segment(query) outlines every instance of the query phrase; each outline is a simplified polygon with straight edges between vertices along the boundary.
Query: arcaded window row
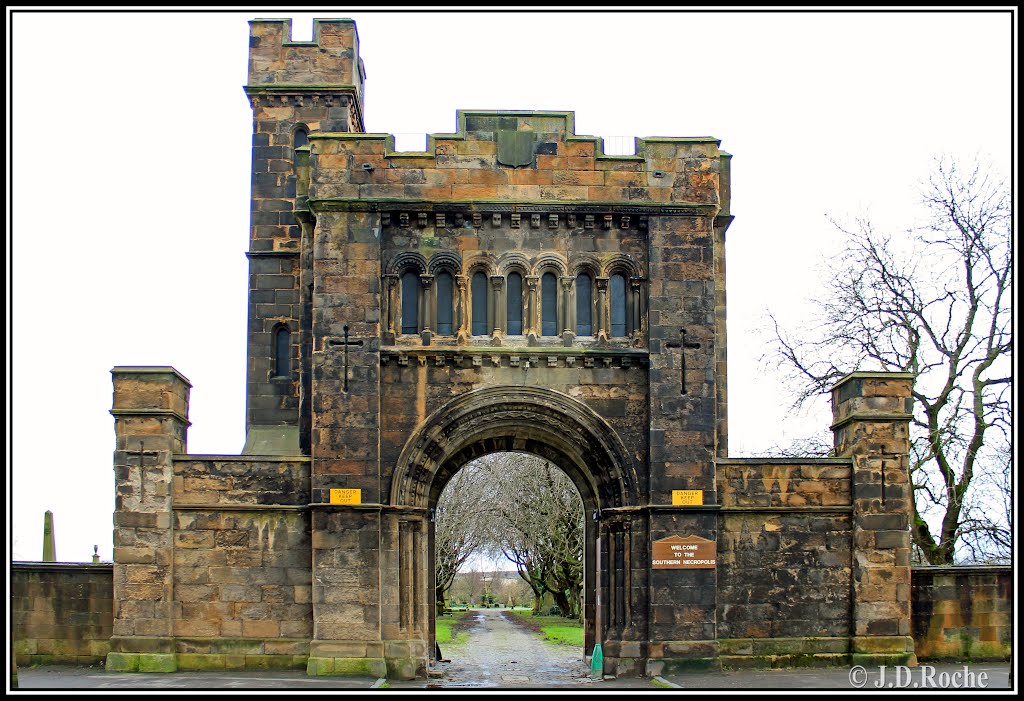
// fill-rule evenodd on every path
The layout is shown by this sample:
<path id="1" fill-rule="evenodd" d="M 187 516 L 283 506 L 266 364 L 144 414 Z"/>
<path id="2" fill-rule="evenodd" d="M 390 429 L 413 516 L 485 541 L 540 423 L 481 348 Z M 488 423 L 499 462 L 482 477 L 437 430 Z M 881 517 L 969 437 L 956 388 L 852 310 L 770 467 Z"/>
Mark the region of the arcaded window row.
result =
<path id="1" fill-rule="evenodd" d="M 607 277 L 597 276 L 591 267 L 580 267 L 573 276 L 560 275 L 557 269 L 540 269 L 538 275 L 527 275 L 524 270 L 512 268 L 503 275 L 491 274 L 482 267 L 471 268 L 465 277 L 448 266 L 439 266 L 431 272 L 425 272 L 422 266 L 407 261 L 392 267 L 396 272 L 384 276 L 388 312 L 385 319 L 385 331 L 397 336 L 428 332 L 442 336 L 522 336 L 529 335 L 554 337 L 569 333 L 577 337 L 626 338 L 640 328 L 642 279 L 624 265 L 612 267 Z"/>

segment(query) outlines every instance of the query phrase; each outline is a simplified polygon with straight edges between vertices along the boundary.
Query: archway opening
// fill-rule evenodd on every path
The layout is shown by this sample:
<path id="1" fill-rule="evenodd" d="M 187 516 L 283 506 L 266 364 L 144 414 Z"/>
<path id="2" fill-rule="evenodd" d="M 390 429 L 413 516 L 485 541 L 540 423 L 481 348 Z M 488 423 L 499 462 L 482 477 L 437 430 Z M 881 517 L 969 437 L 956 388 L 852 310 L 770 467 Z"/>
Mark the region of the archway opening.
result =
<path id="1" fill-rule="evenodd" d="M 536 658 L 535 650 L 544 649 L 544 667 L 563 665 L 566 675 L 578 674 L 585 659 L 586 601 L 595 595 L 586 585 L 593 582 L 593 561 L 587 557 L 586 507 L 579 488 L 557 463 L 524 451 L 498 451 L 472 459 L 455 472 L 439 492 L 432 520 L 435 608 L 435 649 L 443 658 L 467 664 L 481 663 L 489 635 L 500 634 L 520 657 L 520 672 L 534 674 L 529 661 Z"/>
<path id="2" fill-rule="evenodd" d="M 609 612 L 622 607 L 632 591 L 629 561 L 598 556 L 598 523 L 605 530 L 608 516 L 630 512 L 637 499 L 637 475 L 634 460 L 609 424 L 586 404 L 562 392 L 534 386 L 495 386 L 464 393 L 440 407 L 424 420 L 407 441 L 398 459 L 389 499 L 399 513 L 423 513 L 428 538 L 420 560 L 410 551 L 401 556 L 426 579 L 422 588 L 398 584 L 398 600 L 426 615 L 422 633 L 429 657 L 434 658 L 438 649 L 435 634 L 436 609 L 435 570 L 436 511 L 443 490 L 460 470 L 481 457 L 503 453 L 530 454 L 562 470 L 575 487 L 583 505 L 583 601 L 584 643 L 582 652 L 592 652 L 598 635 L 607 639 Z M 611 585 L 623 602 L 609 600 Z M 599 584 L 601 613 L 600 628 L 597 619 Z"/>

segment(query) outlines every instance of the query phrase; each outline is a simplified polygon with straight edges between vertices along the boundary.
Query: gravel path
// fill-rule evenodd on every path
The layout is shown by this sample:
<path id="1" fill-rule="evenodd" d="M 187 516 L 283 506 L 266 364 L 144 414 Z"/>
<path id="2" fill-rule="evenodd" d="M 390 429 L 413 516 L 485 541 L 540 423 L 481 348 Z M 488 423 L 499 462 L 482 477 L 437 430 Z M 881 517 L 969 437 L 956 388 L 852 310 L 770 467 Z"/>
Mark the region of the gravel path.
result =
<path id="1" fill-rule="evenodd" d="M 548 643 L 507 619 L 504 610 L 474 610 L 469 614 L 476 619 L 474 626 L 468 631 L 468 640 L 460 644 L 448 644 L 442 647 L 442 654 L 452 662 L 439 664 L 437 669 L 444 672 L 444 678 L 432 680 L 427 686 L 435 688 L 476 687 L 504 687 L 508 688 L 574 686 L 591 683 L 589 666 L 584 661 L 582 648 Z"/>

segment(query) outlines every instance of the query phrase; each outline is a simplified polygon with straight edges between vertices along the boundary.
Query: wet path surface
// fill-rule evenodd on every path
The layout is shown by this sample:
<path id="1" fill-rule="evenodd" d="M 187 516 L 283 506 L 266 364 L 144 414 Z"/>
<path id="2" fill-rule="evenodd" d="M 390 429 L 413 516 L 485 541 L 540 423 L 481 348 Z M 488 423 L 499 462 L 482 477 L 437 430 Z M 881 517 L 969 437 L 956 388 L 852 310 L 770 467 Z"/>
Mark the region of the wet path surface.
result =
<path id="1" fill-rule="evenodd" d="M 474 610 L 469 614 L 476 619 L 465 642 L 442 646 L 442 653 L 450 662 L 437 664 L 436 669 L 444 673 L 443 677 L 429 681 L 428 688 L 502 687 L 507 688 L 578 686 L 591 684 L 589 667 L 584 660 L 582 648 L 544 642 L 536 635 L 507 619 L 504 610 Z"/>

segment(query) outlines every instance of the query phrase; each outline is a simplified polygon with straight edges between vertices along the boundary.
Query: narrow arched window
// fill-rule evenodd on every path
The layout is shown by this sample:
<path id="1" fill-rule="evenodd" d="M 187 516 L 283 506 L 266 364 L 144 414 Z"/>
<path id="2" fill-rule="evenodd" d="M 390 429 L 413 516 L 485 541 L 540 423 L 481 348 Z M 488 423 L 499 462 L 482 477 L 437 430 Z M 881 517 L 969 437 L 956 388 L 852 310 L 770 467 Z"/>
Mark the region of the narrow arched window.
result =
<path id="1" fill-rule="evenodd" d="M 308 144 L 308 134 L 305 129 L 299 129 L 295 131 L 294 138 L 294 148 L 298 148 L 304 146 Z"/>
<path id="2" fill-rule="evenodd" d="M 472 335 L 487 335 L 489 327 L 487 296 L 487 275 L 479 271 L 473 274 L 471 286 L 472 330 Z"/>
<path id="3" fill-rule="evenodd" d="M 516 272 L 512 272 L 508 275 L 507 284 L 507 334 L 512 335 L 522 335 L 523 331 L 522 279 L 521 273 Z"/>
<path id="4" fill-rule="evenodd" d="M 277 329 L 274 334 L 274 376 L 280 378 L 286 378 L 291 376 L 291 360 L 290 356 L 291 346 L 291 334 L 287 327 L 282 326 Z"/>
<path id="5" fill-rule="evenodd" d="M 546 272 L 541 279 L 541 316 L 542 336 L 557 336 L 557 281 L 556 276 L 550 272 Z"/>
<path id="6" fill-rule="evenodd" d="M 401 278 L 401 333 L 406 334 L 414 334 L 419 332 L 418 319 L 418 295 L 420 283 L 419 277 L 415 271 L 410 270 L 404 273 Z"/>
<path id="7" fill-rule="evenodd" d="M 626 281 L 623 275 L 617 273 L 611 276 L 609 284 L 610 300 L 610 324 L 612 336 L 625 336 L 632 331 L 627 327 L 627 310 Z"/>
<path id="8" fill-rule="evenodd" d="M 437 331 L 439 335 L 453 335 L 453 279 L 451 274 L 445 271 L 438 274 L 436 278 L 437 324 Z"/>
<path id="9" fill-rule="evenodd" d="M 592 336 L 592 318 L 593 310 L 592 279 L 587 273 L 580 273 L 576 279 L 576 336 Z"/>

